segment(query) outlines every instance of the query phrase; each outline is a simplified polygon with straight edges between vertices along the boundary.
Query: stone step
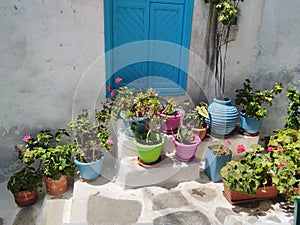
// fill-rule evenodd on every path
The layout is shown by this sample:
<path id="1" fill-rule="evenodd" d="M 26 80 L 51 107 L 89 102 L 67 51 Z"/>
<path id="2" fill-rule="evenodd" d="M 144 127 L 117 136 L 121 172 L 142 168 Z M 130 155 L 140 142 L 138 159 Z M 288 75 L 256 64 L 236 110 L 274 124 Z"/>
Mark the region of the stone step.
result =
<path id="1" fill-rule="evenodd" d="M 116 183 L 120 184 L 124 188 L 134 188 L 155 185 L 157 186 L 174 185 L 178 184 L 179 182 L 195 180 L 199 179 L 199 168 L 200 162 L 195 156 L 190 162 L 182 162 L 175 158 L 175 147 L 173 143 L 171 135 L 163 135 L 165 142 L 163 146 L 161 157 L 159 162 L 151 166 L 142 164 L 138 161 L 137 150 L 132 137 L 128 137 L 122 128 L 118 132 L 118 171 L 116 179 Z"/>

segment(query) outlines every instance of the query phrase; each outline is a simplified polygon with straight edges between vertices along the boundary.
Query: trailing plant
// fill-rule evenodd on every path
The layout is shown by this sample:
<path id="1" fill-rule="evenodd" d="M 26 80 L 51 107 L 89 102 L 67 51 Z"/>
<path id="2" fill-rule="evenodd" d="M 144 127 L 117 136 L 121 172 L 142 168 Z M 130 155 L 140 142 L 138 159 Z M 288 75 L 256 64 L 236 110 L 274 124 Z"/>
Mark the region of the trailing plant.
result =
<path id="1" fill-rule="evenodd" d="M 269 90 L 256 90 L 256 91 L 251 87 L 251 83 L 249 79 L 246 79 L 244 83 L 243 84 L 243 88 L 236 90 L 236 95 L 235 104 L 242 107 L 242 112 L 246 114 L 244 115 L 250 116 L 258 120 L 263 117 L 267 117 L 267 109 L 263 107 L 263 103 L 267 103 L 271 106 L 275 96 L 276 95 L 282 92 L 282 87 L 281 83 L 277 83 L 273 84 L 273 88 Z"/>
<path id="2" fill-rule="evenodd" d="M 40 168 L 36 169 L 27 165 L 25 167 L 11 175 L 11 176 L 7 184 L 7 189 L 13 193 L 24 191 L 30 191 L 28 192 L 36 191 L 37 189 L 42 187 L 43 172 Z"/>
<path id="3" fill-rule="evenodd" d="M 183 118 L 183 122 L 187 127 L 196 128 L 201 128 L 199 129 L 206 127 L 207 125 L 205 121 L 205 119 L 209 117 L 208 107 L 207 103 L 203 102 L 201 102 L 187 114 L 186 112 Z"/>
<path id="4" fill-rule="evenodd" d="M 285 118 L 285 123 L 286 121 L 285 127 L 290 128 L 297 130 L 299 130 L 300 128 L 300 94 L 296 88 L 289 88 L 287 92 L 287 96 L 289 100 L 288 106 L 287 109 L 288 116 L 289 117 Z M 299 81 L 300 83 L 300 80 Z"/>
<path id="5" fill-rule="evenodd" d="M 214 65 L 214 68 L 210 68 L 214 71 L 216 81 L 215 86 L 215 91 L 219 100 L 223 96 L 225 88 L 226 64 L 228 44 L 231 40 L 229 38 L 230 30 L 232 25 L 236 24 L 238 13 L 238 6 L 240 2 L 243 2 L 243 0 L 205 0 L 205 2 L 210 4 L 208 20 L 209 21 L 207 38 L 206 42 L 208 47 L 215 48 L 211 55 L 207 55 L 206 60 L 207 65 Z M 210 53 L 209 49 L 207 54 L 211 54 Z M 213 57 L 213 61 L 211 61 Z"/>

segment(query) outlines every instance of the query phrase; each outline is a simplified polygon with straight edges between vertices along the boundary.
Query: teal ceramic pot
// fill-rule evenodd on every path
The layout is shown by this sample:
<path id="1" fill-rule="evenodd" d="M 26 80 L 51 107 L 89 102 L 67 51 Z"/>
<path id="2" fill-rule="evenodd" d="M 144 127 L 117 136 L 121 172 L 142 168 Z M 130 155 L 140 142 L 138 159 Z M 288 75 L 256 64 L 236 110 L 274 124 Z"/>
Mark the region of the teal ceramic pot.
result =
<path id="1" fill-rule="evenodd" d="M 228 135 L 234 131 L 236 127 L 238 120 L 238 115 L 239 117 L 238 111 L 236 107 L 232 105 L 232 101 L 230 99 L 226 98 L 222 100 L 221 100 L 214 98 L 213 102 L 209 105 L 208 109 L 210 114 L 210 117 L 206 121 L 209 125 L 211 129 L 211 133 L 216 135 L 219 136 L 224 136 Z"/>
<path id="2" fill-rule="evenodd" d="M 263 117 L 262 117 L 258 120 L 252 117 L 250 117 L 246 115 L 242 112 L 241 111 L 240 122 L 240 127 L 243 133 L 253 135 L 258 135 L 258 134 L 260 131 L 263 121 Z"/>

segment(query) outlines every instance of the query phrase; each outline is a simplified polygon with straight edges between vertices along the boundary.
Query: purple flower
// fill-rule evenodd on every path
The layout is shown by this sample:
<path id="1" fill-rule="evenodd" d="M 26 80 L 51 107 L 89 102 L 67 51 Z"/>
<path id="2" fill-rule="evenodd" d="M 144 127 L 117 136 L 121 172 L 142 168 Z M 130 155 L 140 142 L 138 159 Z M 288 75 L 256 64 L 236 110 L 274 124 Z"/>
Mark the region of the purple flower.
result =
<path id="1" fill-rule="evenodd" d="M 230 140 L 226 140 L 225 142 L 226 146 L 231 146 L 231 144 L 232 144 Z"/>
<path id="2" fill-rule="evenodd" d="M 31 138 L 31 136 L 29 135 L 25 135 L 23 138 L 24 143 L 25 142 L 28 142 Z"/>

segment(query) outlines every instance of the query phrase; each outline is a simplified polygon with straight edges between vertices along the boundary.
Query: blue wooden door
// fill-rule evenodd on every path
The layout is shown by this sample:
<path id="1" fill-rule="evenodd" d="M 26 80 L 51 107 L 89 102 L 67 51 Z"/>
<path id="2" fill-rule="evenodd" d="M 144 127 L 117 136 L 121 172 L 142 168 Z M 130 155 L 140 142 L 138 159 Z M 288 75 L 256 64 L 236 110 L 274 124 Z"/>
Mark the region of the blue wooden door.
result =
<path id="1" fill-rule="evenodd" d="M 183 55 L 179 46 L 183 46 L 189 49 L 192 17 L 193 0 L 186 1 L 182 0 L 105 0 L 105 43 L 106 51 L 114 49 L 119 46 L 123 46 L 127 44 L 134 43 L 134 49 L 125 50 L 120 52 L 116 51 L 106 57 L 107 76 L 111 78 L 107 81 L 115 88 L 113 80 L 117 77 L 122 77 L 123 81 L 122 84 L 132 84 L 137 87 L 152 87 L 156 89 L 163 95 L 172 95 L 183 94 L 186 86 L 187 74 L 183 71 L 187 69 L 188 57 Z M 177 46 L 164 48 L 162 43 L 175 43 Z M 139 43 L 144 40 L 156 40 L 164 42 L 151 42 L 151 44 Z M 135 55 L 139 55 L 137 62 L 135 62 Z"/>

